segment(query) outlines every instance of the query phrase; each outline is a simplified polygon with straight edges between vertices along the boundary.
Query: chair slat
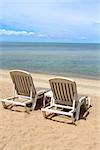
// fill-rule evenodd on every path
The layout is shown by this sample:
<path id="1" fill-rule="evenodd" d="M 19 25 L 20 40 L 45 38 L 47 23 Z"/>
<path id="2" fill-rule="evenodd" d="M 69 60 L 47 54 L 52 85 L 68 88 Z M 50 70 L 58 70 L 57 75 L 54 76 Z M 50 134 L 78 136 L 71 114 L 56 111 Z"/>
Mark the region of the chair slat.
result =
<path id="1" fill-rule="evenodd" d="M 74 97 L 73 89 L 73 85 L 71 84 L 69 84 L 70 92 L 70 96 L 72 102 Z"/>
<path id="2" fill-rule="evenodd" d="M 54 83 L 50 82 L 50 85 L 52 90 L 54 94 L 55 95 L 53 95 L 56 100 L 57 98 L 56 97 L 56 93 L 54 85 Z"/>
<path id="3" fill-rule="evenodd" d="M 29 74 L 22 72 L 17 71 L 13 71 L 12 73 L 11 71 L 11 75 L 14 85 L 15 83 L 15 90 L 16 90 L 18 95 L 21 95 L 30 96 L 30 91 L 32 87 L 34 89 L 32 90 L 33 92 L 32 94 L 34 98 L 36 94 L 36 90 L 34 86 L 32 78 Z"/>
<path id="4" fill-rule="evenodd" d="M 50 84 L 54 97 L 54 99 L 58 102 L 56 103 L 60 102 L 58 103 L 64 103 L 65 104 L 66 102 L 66 105 L 71 105 L 73 102 L 75 96 L 73 95 L 77 94 L 77 92 L 75 86 L 75 82 L 67 79 L 65 78 L 53 78 L 49 80 Z"/>
<path id="5" fill-rule="evenodd" d="M 63 85 L 64 84 L 60 83 L 60 92 L 62 100 L 65 101 L 66 100 L 63 90 Z"/>
<path id="6" fill-rule="evenodd" d="M 17 76 L 19 77 L 19 81 L 21 88 L 21 92 L 20 90 L 21 94 L 26 95 L 26 90 L 25 92 L 26 87 L 25 86 L 23 77 L 25 76 Z"/>
<path id="7" fill-rule="evenodd" d="M 66 93 L 65 84 L 64 82 L 62 85 L 63 89 L 62 87 L 63 91 L 65 100 L 68 101 L 68 97 Z"/>
<path id="8" fill-rule="evenodd" d="M 27 82 L 27 78 L 26 75 L 23 79 L 25 84 L 26 89 L 26 93 L 30 94 L 29 93 L 29 92 L 28 88 L 29 90 Z"/>
<path id="9" fill-rule="evenodd" d="M 68 84 L 65 84 L 66 96 L 67 94 L 68 99 L 66 100 L 70 101 L 70 97 Z"/>
<path id="10" fill-rule="evenodd" d="M 57 90 L 56 83 L 53 83 L 55 91 L 55 98 L 58 99 L 58 94 Z M 53 89 L 53 91 L 54 91 L 54 90 Z"/>
<path id="11" fill-rule="evenodd" d="M 16 92 L 17 90 L 17 93 L 18 95 L 20 90 L 21 92 L 21 87 L 19 83 L 19 79 L 17 75 L 13 75 L 14 78 L 15 76 L 15 81 L 14 81 Z"/>
<path id="12" fill-rule="evenodd" d="M 61 93 L 60 92 L 60 88 L 59 83 L 57 83 L 57 87 L 58 95 L 58 100 L 62 100 Z"/>

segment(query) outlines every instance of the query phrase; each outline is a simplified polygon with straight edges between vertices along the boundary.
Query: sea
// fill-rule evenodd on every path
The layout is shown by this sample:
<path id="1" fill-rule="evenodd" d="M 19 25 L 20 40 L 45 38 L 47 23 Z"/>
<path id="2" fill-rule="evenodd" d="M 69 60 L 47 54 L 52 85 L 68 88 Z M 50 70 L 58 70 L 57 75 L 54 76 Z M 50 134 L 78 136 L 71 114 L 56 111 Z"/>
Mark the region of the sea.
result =
<path id="1" fill-rule="evenodd" d="M 19 42 L 0 42 L 0 69 L 10 70 L 17 69 L 25 70 L 30 72 L 47 74 L 51 74 L 63 76 L 76 77 L 80 77 L 96 79 L 100 79 L 100 44 L 96 43 L 45 43 Z"/>

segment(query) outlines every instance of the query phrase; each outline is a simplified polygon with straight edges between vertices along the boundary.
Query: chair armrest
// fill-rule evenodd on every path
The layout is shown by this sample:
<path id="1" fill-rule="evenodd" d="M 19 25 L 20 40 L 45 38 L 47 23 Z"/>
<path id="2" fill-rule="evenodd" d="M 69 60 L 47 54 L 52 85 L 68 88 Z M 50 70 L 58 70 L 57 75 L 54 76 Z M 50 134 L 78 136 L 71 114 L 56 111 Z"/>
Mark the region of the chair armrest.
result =
<path id="1" fill-rule="evenodd" d="M 4 99 L 7 100 L 12 100 L 13 98 L 13 100 L 19 97 L 17 96 L 15 97 L 9 97 Z"/>
<path id="2" fill-rule="evenodd" d="M 40 95 L 42 95 L 50 90 L 50 89 L 45 88 L 47 89 L 43 88 L 38 88 L 40 87 L 36 88 L 37 93 L 38 97 Z"/>
<path id="3" fill-rule="evenodd" d="M 88 108 L 91 106 L 91 98 L 88 96 L 84 96 L 79 99 L 79 103 L 83 104 L 84 101 Z"/>
<path id="4" fill-rule="evenodd" d="M 86 96 L 81 96 L 83 97 L 79 98 L 79 102 L 77 106 L 76 112 L 76 116 L 75 117 L 77 121 L 79 119 L 80 109 L 82 104 L 85 105 L 85 108 L 87 111 L 90 106 L 90 99 L 91 101 L 90 97 Z"/>
<path id="5" fill-rule="evenodd" d="M 87 97 L 88 96 L 81 96 L 83 97 L 79 98 L 79 103 L 81 103 L 82 104 Z"/>
<path id="6" fill-rule="evenodd" d="M 42 95 L 47 91 L 43 90 L 39 90 L 41 91 L 37 91 L 37 95 L 40 96 L 38 95 Z"/>
<path id="7" fill-rule="evenodd" d="M 49 101 L 48 104 L 51 105 L 54 103 L 53 94 L 51 90 L 47 91 L 44 95 L 43 103 L 43 107 L 47 106 L 46 105 L 46 101 L 49 97 Z"/>

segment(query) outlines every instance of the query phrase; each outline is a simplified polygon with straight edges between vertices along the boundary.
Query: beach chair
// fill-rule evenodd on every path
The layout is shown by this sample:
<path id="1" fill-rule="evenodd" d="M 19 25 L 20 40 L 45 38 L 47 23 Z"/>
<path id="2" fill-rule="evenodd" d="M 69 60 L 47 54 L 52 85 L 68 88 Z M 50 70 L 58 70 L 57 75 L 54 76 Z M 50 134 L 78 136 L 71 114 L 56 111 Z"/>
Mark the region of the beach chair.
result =
<path id="1" fill-rule="evenodd" d="M 46 93 L 45 92 L 44 101 L 45 101 L 46 96 L 49 97 L 51 97 L 51 101 L 50 105 L 46 107 L 41 109 L 45 118 L 47 118 L 47 114 L 45 113 L 49 113 L 49 115 L 52 113 L 61 115 L 70 116 L 71 116 L 72 120 L 72 122 L 76 122 L 74 121 L 79 119 L 81 105 L 84 103 L 85 103 L 86 107 L 89 108 L 90 104 L 90 97 L 86 96 L 84 96 L 80 98 L 78 98 L 76 83 L 76 82 L 70 79 L 61 77 L 59 78 L 60 77 L 56 77 L 49 80 L 49 81 L 51 89 L 51 91 L 50 91 Z M 45 105 L 45 102 L 44 103 Z"/>
<path id="2" fill-rule="evenodd" d="M 16 105 L 24 106 L 26 110 L 26 111 L 30 111 L 29 110 L 27 106 L 30 102 L 32 104 L 31 106 L 31 110 L 34 110 L 36 105 L 37 100 L 38 98 L 42 98 L 45 91 L 46 90 L 41 89 L 43 90 L 37 91 L 34 85 L 33 80 L 31 74 L 25 71 L 19 70 L 12 70 L 10 73 L 11 79 L 12 77 L 13 85 L 14 86 L 13 89 L 14 89 L 13 92 L 13 96 L 9 98 L 4 99 L 0 99 L 0 100 L 2 103 L 4 108 L 8 107 L 7 106 L 6 104 L 8 103 Z"/>

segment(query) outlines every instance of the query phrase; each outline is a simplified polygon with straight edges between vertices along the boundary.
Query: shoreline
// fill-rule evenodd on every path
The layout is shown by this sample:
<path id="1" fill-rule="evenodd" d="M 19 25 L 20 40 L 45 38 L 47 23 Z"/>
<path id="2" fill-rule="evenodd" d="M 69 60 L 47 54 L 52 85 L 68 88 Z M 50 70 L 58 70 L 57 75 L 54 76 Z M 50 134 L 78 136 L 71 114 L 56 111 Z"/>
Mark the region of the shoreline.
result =
<path id="1" fill-rule="evenodd" d="M 77 74 L 72 74 L 70 73 L 66 74 L 68 73 L 64 73 L 50 72 L 52 73 L 48 72 L 44 71 L 45 72 L 39 71 L 37 71 L 33 70 L 35 71 L 30 71 L 26 69 L 27 70 L 23 69 L 4 69 L 0 68 L 0 73 L 1 71 L 5 71 L 9 72 L 11 70 L 23 70 L 28 72 L 32 74 L 39 74 L 46 75 L 57 76 L 61 76 L 71 78 L 75 78 L 84 79 L 91 80 L 95 80 L 99 81 L 100 79 L 100 77 L 97 78 L 92 76 L 83 75 Z"/>
<path id="2" fill-rule="evenodd" d="M 100 96 L 100 91 L 99 93 L 100 85 L 100 80 L 92 79 L 90 79 L 78 77 L 62 76 L 64 77 L 73 79 L 76 83 L 77 84 L 77 88 L 80 94 L 82 94 L 94 96 Z M 42 73 L 28 72 L 32 75 L 34 82 L 36 86 L 40 86 L 46 88 L 50 88 L 49 83 L 49 78 L 55 77 L 56 76 L 60 77 L 63 75 L 58 76 L 60 75 L 48 74 Z M 11 71 L 9 70 L 3 70 L 5 69 L 1 70 L 0 68 L 0 82 L 6 82 L 4 83 L 9 82 L 7 83 L 11 82 L 10 83 L 12 82 L 10 76 L 9 72 Z"/>

